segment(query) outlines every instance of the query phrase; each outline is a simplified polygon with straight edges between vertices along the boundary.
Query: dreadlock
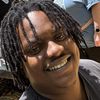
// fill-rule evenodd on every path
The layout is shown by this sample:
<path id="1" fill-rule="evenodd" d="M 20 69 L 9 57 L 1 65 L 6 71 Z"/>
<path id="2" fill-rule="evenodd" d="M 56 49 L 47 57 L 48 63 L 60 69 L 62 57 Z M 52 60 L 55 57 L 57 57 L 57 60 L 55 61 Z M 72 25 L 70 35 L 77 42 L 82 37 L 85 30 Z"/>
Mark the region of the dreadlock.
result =
<path id="1" fill-rule="evenodd" d="M 85 42 L 80 31 L 80 25 L 74 20 L 73 19 L 68 13 L 57 5 L 52 2 L 53 1 L 47 0 L 21 0 L 18 2 L 13 2 L 11 7 L 8 12 L 4 18 L 1 23 L 1 43 L 1 47 L 2 53 L 6 63 L 7 67 L 9 66 L 12 73 L 14 77 L 14 82 L 19 88 L 24 89 L 29 83 L 26 77 L 25 76 L 25 72 L 24 74 L 23 68 L 25 60 L 24 55 L 22 49 L 22 44 L 19 37 L 18 33 L 16 29 L 18 29 L 18 24 L 20 21 L 23 32 L 23 33 L 27 40 L 30 45 L 30 42 L 27 35 L 24 30 L 22 20 L 24 19 L 22 18 L 27 18 L 33 31 L 35 37 L 37 38 L 34 26 L 33 26 L 28 18 L 27 13 L 31 11 L 38 11 L 40 10 L 44 12 L 48 17 L 51 22 L 55 25 L 57 31 L 58 30 L 59 30 L 63 27 L 62 31 L 69 37 L 73 39 L 76 43 L 79 48 L 84 54 L 83 48 L 82 50 L 81 42 L 85 43 Z"/>

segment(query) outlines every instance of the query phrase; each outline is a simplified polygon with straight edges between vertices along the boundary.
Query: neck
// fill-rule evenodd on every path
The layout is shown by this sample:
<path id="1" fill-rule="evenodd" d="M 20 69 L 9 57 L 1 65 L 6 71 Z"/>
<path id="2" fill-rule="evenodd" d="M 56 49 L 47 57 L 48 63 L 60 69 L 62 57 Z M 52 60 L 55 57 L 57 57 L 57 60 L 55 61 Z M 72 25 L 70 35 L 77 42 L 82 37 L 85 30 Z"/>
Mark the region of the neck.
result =
<path id="1" fill-rule="evenodd" d="M 73 85 L 69 87 L 71 88 L 67 88 L 65 93 L 64 93 L 60 95 L 55 96 L 53 97 L 52 95 L 51 100 L 87 100 L 85 90 L 83 85 L 81 81 L 80 83 L 79 77 L 76 82 L 73 84 L 71 84 Z"/>

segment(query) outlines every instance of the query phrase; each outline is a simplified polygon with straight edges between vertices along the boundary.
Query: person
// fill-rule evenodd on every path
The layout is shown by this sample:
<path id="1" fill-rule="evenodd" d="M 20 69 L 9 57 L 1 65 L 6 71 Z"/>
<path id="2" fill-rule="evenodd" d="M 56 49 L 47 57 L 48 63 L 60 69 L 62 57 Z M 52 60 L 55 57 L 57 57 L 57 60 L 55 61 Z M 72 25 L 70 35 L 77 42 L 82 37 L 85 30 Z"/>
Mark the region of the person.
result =
<path id="1" fill-rule="evenodd" d="M 96 61 L 100 62 L 100 52 L 99 54 L 100 48 L 100 19 L 99 21 L 100 17 L 100 0 L 54 0 L 54 2 L 67 11 L 81 26 L 81 30 L 86 43 L 88 47 L 87 49 L 83 43 L 82 46 L 86 51 L 88 56 L 88 57 L 81 54 L 81 58 L 87 58 L 92 59 Z"/>
<path id="2" fill-rule="evenodd" d="M 83 33 L 83 37 L 84 37 L 88 46 L 89 47 L 100 46 L 100 42 L 98 43 L 97 43 L 100 38 L 100 19 L 99 21 L 100 17 L 100 11 L 99 13 L 100 8 L 100 0 L 54 0 L 55 4 L 56 3 L 68 12 L 77 22 L 81 25 Z M 94 41 L 93 39 L 94 37 Z M 83 46 L 84 48 L 84 45 Z"/>
<path id="3" fill-rule="evenodd" d="M 7 14 L 4 18 L 1 25 L 1 47 L 2 53 L 7 65 L 9 64 L 11 71 L 13 75 L 14 84 L 18 86 L 21 89 L 25 90 L 19 100 L 100 100 L 100 63 L 90 60 L 80 60 L 80 54 L 81 50 L 85 54 L 84 50 L 82 49 L 81 42 L 85 43 L 81 33 L 80 25 L 64 10 L 56 4 L 49 0 L 35 0 L 25 1 L 22 0 L 20 1 L 12 4 L 12 6 Z"/>

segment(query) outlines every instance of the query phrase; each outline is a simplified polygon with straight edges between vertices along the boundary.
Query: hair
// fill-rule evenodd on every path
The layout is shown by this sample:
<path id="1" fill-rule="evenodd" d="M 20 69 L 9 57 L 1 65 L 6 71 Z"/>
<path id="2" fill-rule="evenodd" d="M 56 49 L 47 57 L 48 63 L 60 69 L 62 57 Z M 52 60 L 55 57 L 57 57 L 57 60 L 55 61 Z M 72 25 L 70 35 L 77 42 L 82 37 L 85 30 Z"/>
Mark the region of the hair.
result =
<path id="1" fill-rule="evenodd" d="M 27 18 L 29 20 L 30 24 L 31 27 L 35 36 L 36 36 L 35 28 L 34 27 L 31 23 L 27 15 L 28 12 L 33 11 L 40 11 L 40 10 L 44 12 L 48 17 L 51 22 L 55 25 L 57 31 L 58 30 L 63 26 L 63 31 L 65 34 L 66 32 L 68 36 L 73 39 L 81 51 L 84 53 L 84 50 L 82 49 L 81 42 L 82 42 L 86 45 L 81 33 L 80 29 L 80 25 L 74 20 L 73 19 L 66 11 L 61 8 L 56 4 L 49 0 L 25 0 L 21 0 L 18 2 L 14 1 L 12 4 L 12 5 L 8 12 L 4 18 L 1 23 L 1 48 L 2 54 L 5 60 L 5 62 L 7 66 L 7 68 L 10 67 L 10 69 L 14 77 L 14 80 L 13 78 L 15 85 L 17 85 L 19 88 L 23 89 L 30 84 L 26 77 L 23 68 L 25 59 L 24 56 L 22 49 L 22 44 L 19 37 L 18 33 L 16 30 L 16 29 L 18 26 L 19 21 L 21 24 L 22 30 L 23 28 L 23 33 L 26 38 L 28 42 L 29 43 L 30 43 L 26 33 L 25 32 L 23 27 L 23 23 L 22 22 L 23 18 Z"/>

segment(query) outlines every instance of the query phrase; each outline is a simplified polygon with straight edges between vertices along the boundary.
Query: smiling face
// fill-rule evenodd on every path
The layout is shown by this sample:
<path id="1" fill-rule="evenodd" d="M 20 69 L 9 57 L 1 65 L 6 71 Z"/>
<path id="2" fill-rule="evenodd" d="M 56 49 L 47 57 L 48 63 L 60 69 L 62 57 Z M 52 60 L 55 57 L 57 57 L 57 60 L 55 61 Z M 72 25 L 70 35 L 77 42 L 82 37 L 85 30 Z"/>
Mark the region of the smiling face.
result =
<path id="1" fill-rule="evenodd" d="M 66 36 L 62 31 L 55 31 L 55 27 L 50 21 L 46 15 L 41 11 L 34 11 L 28 13 L 28 16 L 31 22 L 35 29 L 36 33 L 36 36 L 40 39 L 38 40 L 35 36 L 34 38 L 34 34 L 30 26 L 29 22 L 25 17 L 23 20 L 23 25 L 31 44 L 32 48 L 30 51 L 29 44 L 24 36 L 20 23 L 19 26 L 19 34 L 23 47 L 24 55 L 26 59 L 25 66 L 25 68 L 26 74 L 33 88 L 41 94 L 43 95 L 56 94 L 64 92 L 65 90 L 73 84 L 74 84 L 77 79 L 78 73 L 79 55 L 79 50 L 75 42 L 71 39 Z"/>

